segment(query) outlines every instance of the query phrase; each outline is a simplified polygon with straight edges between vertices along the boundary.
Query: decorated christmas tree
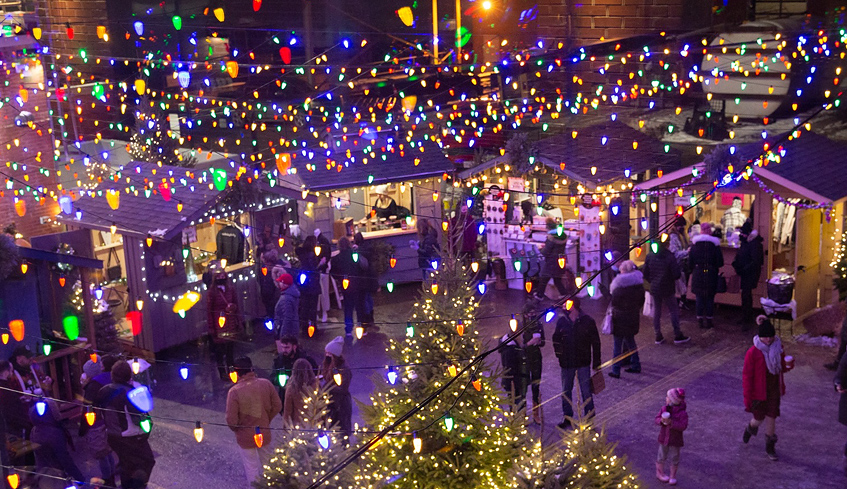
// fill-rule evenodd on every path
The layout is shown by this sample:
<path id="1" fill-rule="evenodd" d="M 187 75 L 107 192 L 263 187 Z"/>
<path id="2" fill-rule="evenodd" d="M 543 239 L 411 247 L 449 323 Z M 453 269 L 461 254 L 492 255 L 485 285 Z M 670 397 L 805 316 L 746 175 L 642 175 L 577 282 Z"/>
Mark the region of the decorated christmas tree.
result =
<path id="1" fill-rule="evenodd" d="M 841 239 L 839 243 L 835 248 L 833 260 L 831 264 L 834 274 L 833 282 L 835 287 L 839 292 L 839 296 L 843 301 L 847 296 L 847 252 L 847 233 L 842 233 Z"/>
<path id="2" fill-rule="evenodd" d="M 348 455 L 348 450 L 344 445 L 341 433 L 328 424 L 328 388 L 314 390 L 311 394 L 306 396 L 301 414 L 302 421 L 275 436 L 276 449 L 261 478 L 253 484 L 256 489 L 305 489 Z M 342 489 L 355 487 L 350 470 L 343 470 L 320 487 L 328 489 Z"/>
<path id="3" fill-rule="evenodd" d="M 525 429 L 526 415 L 523 409 L 509 408 L 506 396 L 500 385 L 501 372 L 485 359 L 460 378 L 420 411 L 399 426 L 364 455 L 358 464 L 357 487 L 421 488 L 426 487 L 445 489 L 534 487 L 526 484 L 540 478 L 544 467 L 540 442 L 531 438 Z M 361 412 L 370 430 L 382 430 L 456 376 L 476 356 L 486 350 L 476 328 L 479 300 L 470 272 L 456 253 L 457 245 L 444 246 L 430 281 L 424 282 L 420 298 L 413 306 L 405 337 L 390 340 L 389 355 L 393 364 L 382 379 L 378 380 L 369 404 L 360 403 Z M 509 331 L 508 322 L 504 322 L 504 332 Z"/>
<path id="4" fill-rule="evenodd" d="M 616 444 L 608 441 L 603 429 L 597 430 L 591 419 L 579 416 L 572 419 L 573 430 L 567 432 L 563 441 L 564 445 L 563 463 L 546 472 L 543 488 L 616 489 L 634 489 L 639 487 L 637 477 L 626 466 L 626 458 L 615 453 Z M 574 412 L 581 413 L 583 408 L 577 405 Z"/>
<path id="5" fill-rule="evenodd" d="M 128 150 L 130 155 L 134 160 L 165 165 L 185 167 L 190 167 L 194 165 L 196 159 L 192 156 L 183 155 L 179 150 L 180 147 L 178 137 L 171 131 L 168 118 L 162 109 L 144 97 L 135 112 L 136 120 L 134 131 L 129 143 Z"/>

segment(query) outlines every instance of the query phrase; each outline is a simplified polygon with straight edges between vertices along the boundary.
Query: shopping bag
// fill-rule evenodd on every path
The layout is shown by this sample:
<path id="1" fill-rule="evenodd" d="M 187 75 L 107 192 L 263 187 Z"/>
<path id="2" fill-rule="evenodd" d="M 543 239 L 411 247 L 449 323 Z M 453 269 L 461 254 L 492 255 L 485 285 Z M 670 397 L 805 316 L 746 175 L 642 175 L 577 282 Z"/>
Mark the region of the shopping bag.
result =
<path id="1" fill-rule="evenodd" d="M 597 370 L 592 374 L 591 379 L 591 393 L 594 395 L 601 393 L 605 388 L 605 382 L 602 370 Z"/>
<path id="2" fill-rule="evenodd" d="M 650 292 L 645 292 L 645 299 L 643 308 L 642 315 L 649 317 L 653 317 L 654 313 L 654 306 L 652 296 Z"/>
<path id="3" fill-rule="evenodd" d="M 612 307 L 610 303 L 606 311 L 601 330 L 602 334 L 607 335 L 612 334 Z"/>
<path id="4" fill-rule="evenodd" d="M 687 291 L 687 285 L 684 277 L 681 277 L 675 281 L 675 289 L 676 297 L 682 297 L 686 295 Z"/>

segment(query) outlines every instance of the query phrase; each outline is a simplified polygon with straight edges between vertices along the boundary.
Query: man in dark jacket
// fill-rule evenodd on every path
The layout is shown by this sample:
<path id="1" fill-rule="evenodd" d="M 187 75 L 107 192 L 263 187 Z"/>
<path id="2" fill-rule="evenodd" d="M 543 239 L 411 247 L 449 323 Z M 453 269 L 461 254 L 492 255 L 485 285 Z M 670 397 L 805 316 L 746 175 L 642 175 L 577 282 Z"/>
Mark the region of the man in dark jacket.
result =
<path id="1" fill-rule="evenodd" d="M 566 296 L 572 293 L 576 289 L 574 277 L 571 271 L 559 265 L 559 258 L 564 256 L 566 252 L 567 237 L 564 233 L 560 236 L 557 229 L 557 224 L 552 218 L 548 218 L 546 224 L 548 234 L 544 245 L 539 253 L 545 258 L 540 275 L 539 286 L 536 294 L 538 298 L 544 298 L 547 285 L 551 278 L 560 296 Z"/>
<path id="2" fill-rule="evenodd" d="M 732 265 L 740 279 L 742 317 L 743 331 L 748 331 L 754 323 L 755 317 L 753 310 L 753 298 L 752 291 L 758 286 L 764 261 L 763 246 L 763 238 L 753 229 L 751 220 L 747 218 L 740 231 L 740 246 Z"/>
<path id="3" fill-rule="evenodd" d="M 711 329 L 713 325 L 715 295 L 718 291 L 718 285 L 720 281 L 720 269 L 724 266 L 723 254 L 720 247 L 722 240 L 712 235 L 712 227 L 710 223 L 704 221 L 701 225 L 701 233 L 692 239 L 692 245 L 689 255 L 689 262 L 692 270 L 691 285 L 692 291 L 696 297 L 696 313 L 700 327 L 704 329 Z"/>
<path id="4" fill-rule="evenodd" d="M 108 444 L 117 455 L 122 489 L 145 489 L 156 461 L 148 440 L 149 434 L 142 429 L 141 424 L 145 413 L 129 399 L 128 394 L 136 387 L 132 381 L 132 369 L 126 361 L 120 360 L 115 363 L 111 370 L 111 382 L 100 390 L 96 404 L 101 410 L 106 427 Z"/>
<path id="5" fill-rule="evenodd" d="M 331 259 L 331 274 L 341 287 L 342 291 L 345 327 L 345 333 L 347 337 L 352 338 L 354 322 L 353 315 L 355 310 L 357 320 L 361 323 L 367 323 L 367 316 L 365 308 L 365 287 L 363 276 L 365 272 L 364 261 L 354 260 L 352 247 L 347 237 L 342 236 L 338 241 L 338 253 Z"/>
<path id="6" fill-rule="evenodd" d="M 658 253 L 650 253 L 646 258 L 642 273 L 650 288 L 650 293 L 654 304 L 653 313 L 653 323 L 655 334 L 655 344 L 661 344 L 665 341 L 661 331 L 661 313 L 663 303 L 667 304 L 675 336 L 674 343 L 679 344 L 689 341 L 691 339 L 682 333 L 679 320 L 679 308 L 675 295 L 675 282 L 682 275 L 676 257 L 669 249 L 670 239 L 660 243 Z"/>
<path id="7" fill-rule="evenodd" d="M 558 321 L 552 339 L 554 350 L 561 366 L 563 399 L 562 403 L 564 419 L 558 426 L 563 429 L 569 429 L 571 424 L 569 418 L 573 417 L 572 393 L 574 385 L 574 377 L 578 380 L 586 417 L 594 412 L 594 404 L 591 391 L 591 381 L 592 369 L 599 369 L 601 361 L 601 346 L 599 334 L 594 320 L 582 311 L 579 299 L 574 296 L 571 309 L 566 311 Z"/>
<path id="8" fill-rule="evenodd" d="M 512 340 L 504 345 L 500 348 L 501 364 L 504 369 L 502 379 L 502 386 L 511 401 L 518 410 L 522 407 L 525 399 L 527 384 L 526 358 L 523 350 L 516 340 Z M 506 334 L 499 340 L 502 344 L 510 335 Z"/>
<path id="9" fill-rule="evenodd" d="M 300 349 L 297 337 L 293 336 L 283 336 L 276 342 L 278 354 L 274 359 L 273 364 L 273 377 L 270 381 L 278 385 L 279 396 L 281 400 L 285 400 L 285 394 L 286 384 L 292 373 L 292 369 L 295 361 L 302 358 L 307 360 L 312 366 L 317 374 L 317 364 L 313 359 Z"/>

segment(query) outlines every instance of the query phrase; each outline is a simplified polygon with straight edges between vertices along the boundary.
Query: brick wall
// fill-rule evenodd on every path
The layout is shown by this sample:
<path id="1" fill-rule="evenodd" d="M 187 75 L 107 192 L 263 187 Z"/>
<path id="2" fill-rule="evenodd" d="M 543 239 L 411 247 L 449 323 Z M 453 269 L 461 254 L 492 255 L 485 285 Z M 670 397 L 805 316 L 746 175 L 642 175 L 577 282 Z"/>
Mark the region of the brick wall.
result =
<path id="1" fill-rule="evenodd" d="M 562 41 L 571 38 L 574 46 L 597 42 L 603 39 L 609 40 L 664 30 L 673 30 L 681 28 L 683 12 L 683 0 L 585 0 L 581 3 L 576 4 L 571 0 L 539 0 L 538 27 L 539 37 L 548 40 Z"/>
<path id="2" fill-rule="evenodd" d="M 56 175 L 51 150 L 52 140 L 49 130 L 49 122 L 46 116 L 46 99 L 42 90 L 36 94 L 29 91 L 28 100 L 20 110 L 30 111 L 34 117 L 34 129 L 25 125 L 15 126 L 14 117 L 19 114 L 18 104 L 12 103 L 4 104 L 0 110 L 0 184 L 0 230 L 10 223 L 15 223 L 18 230 L 27 237 L 54 232 L 58 229 L 49 225 L 41 225 L 38 220 L 44 216 L 55 216 L 58 212 L 57 198 L 49 197 L 40 204 L 34 199 L 31 193 L 26 193 L 23 198 L 26 204 L 26 214 L 22 217 L 18 216 L 14 207 L 14 190 L 19 189 L 26 185 L 36 188 L 42 187 L 48 194 L 56 191 Z M 10 74 L 4 69 L 0 73 L 0 98 L 10 97 L 14 99 L 19 93 L 19 86 L 35 87 L 42 79 L 40 66 L 33 66 L 30 70 L 31 76 L 21 77 L 12 70 Z M 7 190 L 5 182 L 8 177 L 14 178 L 12 190 Z M 39 172 L 39 168 L 50 169 L 49 176 Z M 13 162 L 18 164 L 17 171 L 13 167 Z"/>

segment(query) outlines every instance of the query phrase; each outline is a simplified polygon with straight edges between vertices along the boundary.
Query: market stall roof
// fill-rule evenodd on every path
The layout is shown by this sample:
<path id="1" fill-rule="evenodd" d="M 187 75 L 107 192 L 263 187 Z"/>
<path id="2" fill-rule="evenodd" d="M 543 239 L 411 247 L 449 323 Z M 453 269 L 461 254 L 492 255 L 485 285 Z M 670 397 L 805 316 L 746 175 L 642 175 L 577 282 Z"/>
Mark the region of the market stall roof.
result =
<path id="1" fill-rule="evenodd" d="M 141 237 L 149 235 L 162 239 L 170 239 L 186 227 L 205 217 L 210 212 L 220 211 L 219 206 L 226 206 L 240 190 L 241 186 L 228 186 L 224 191 L 218 191 L 213 184 L 211 172 L 197 169 L 155 165 L 151 163 L 136 162 L 124 167 L 120 178 L 115 182 L 105 182 L 97 189 L 104 194 L 93 197 L 87 194 L 74 201 L 72 214 L 60 214 L 58 218 L 70 225 L 99 230 L 108 230 L 114 225 L 119 233 Z M 278 185 L 272 187 L 263 180 L 253 183 L 251 188 L 258 190 L 255 207 L 259 209 L 280 203 L 287 199 L 300 199 L 300 191 Z M 120 195 L 118 209 L 112 209 L 104 195 L 110 190 L 116 190 Z M 166 201 L 158 185 L 167 178 L 171 200 Z M 240 210 L 229 205 L 227 209 L 230 213 Z M 231 181 L 235 171 L 230 169 L 228 177 Z M 178 209 L 178 203 L 182 203 L 182 211 Z M 152 188 L 148 182 L 153 182 Z"/>
<path id="2" fill-rule="evenodd" d="M 667 171 L 679 168 L 680 162 L 680 152 L 672 148 L 666 152 L 664 143 L 619 121 L 611 121 L 574 130 L 578 137 L 573 136 L 573 131 L 557 134 L 535 143 L 539 161 L 567 177 L 583 183 L 602 185 L 625 178 L 624 171 L 628 168 L 633 176 L 646 171 L 660 169 Z M 495 158 L 475 167 L 465 170 L 459 174 L 459 178 L 467 178 L 500 164 L 508 162 L 508 155 Z M 592 168 L 596 168 L 596 172 L 592 175 Z M 564 169 L 560 166 L 565 163 Z"/>
<path id="3" fill-rule="evenodd" d="M 837 202 L 847 198 L 847 145 L 812 132 L 805 132 L 799 137 L 788 140 L 787 134 L 774 137 L 771 146 L 777 149 L 781 147 L 785 150 L 780 163 L 772 162 L 765 167 L 755 169 L 756 173 L 765 176 L 771 174 L 817 194 L 824 199 L 814 199 L 820 202 Z M 752 143 L 739 148 L 740 156 L 747 158 L 756 158 L 762 153 L 762 143 Z"/>
<path id="4" fill-rule="evenodd" d="M 379 140 L 374 146 L 373 156 L 362 152 L 362 147 L 352 153 L 357 160 L 347 159 L 343 152 L 335 151 L 335 165 L 327 169 L 326 159 L 317 155 L 311 160 L 301 157 L 295 157 L 292 164 L 297 169 L 297 174 L 306 190 L 322 191 L 414 180 L 431 177 L 454 172 L 455 166 L 436 143 L 425 141 L 421 146 L 412 148 L 406 143 L 402 151 L 396 142 L 392 147 Z M 368 158 L 368 162 L 364 163 L 364 158 Z"/>
<path id="5" fill-rule="evenodd" d="M 779 152 L 781 147 L 784 151 L 779 163 L 770 161 L 767 166 L 754 168 L 754 173 L 762 178 L 818 203 L 837 202 L 847 199 L 847 145 L 832 140 L 823 136 L 810 132 L 805 132 L 798 138 L 787 139 L 786 135 L 778 135 L 770 140 L 772 148 Z M 649 190 L 668 185 L 672 186 L 682 179 L 689 180 L 693 175 L 692 170 L 696 168 L 702 173 L 705 167 L 704 162 L 668 173 L 638 185 L 638 189 Z M 762 153 L 763 143 L 757 142 L 738 147 L 738 154 L 744 159 L 758 159 Z"/>
<path id="6" fill-rule="evenodd" d="M 565 163 L 565 171 L 581 182 L 602 185 L 626 178 L 624 172 L 628 169 L 633 176 L 649 170 L 674 170 L 680 167 L 680 151 L 673 149 L 665 150 L 665 143 L 631 127 L 619 120 L 576 129 L 577 137 L 573 137 L 572 131 L 556 135 L 540 141 L 536 145 L 539 157 L 552 163 L 551 167 L 559 169 L 561 163 Z"/>
<path id="7" fill-rule="evenodd" d="M 103 265 L 102 260 L 99 260 L 72 255 L 27 247 L 18 247 L 18 251 L 21 257 L 25 258 L 32 261 L 44 261 L 54 263 L 63 263 L 78 267 L 93 269 L 102 269 Z"/>

